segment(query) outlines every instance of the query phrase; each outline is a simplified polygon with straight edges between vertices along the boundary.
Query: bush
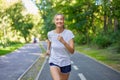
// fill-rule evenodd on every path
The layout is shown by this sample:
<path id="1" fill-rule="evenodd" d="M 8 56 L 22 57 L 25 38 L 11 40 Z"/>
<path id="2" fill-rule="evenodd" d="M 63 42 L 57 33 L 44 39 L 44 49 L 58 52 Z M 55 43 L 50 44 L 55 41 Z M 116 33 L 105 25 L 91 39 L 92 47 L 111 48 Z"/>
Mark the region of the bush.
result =
<path id="1" fill-rule="evenodd" d="M 120 31 L 116 32 L 115 33 L 111 35 L 111 39 L 113 43 L 112 43 L 114 47 L 114 49 L 116 52 L 120 52 Z"/>
<path id="2" fill-rule="evenodd" d="M 18 44 L 22 43 L 21 42 L 15 41 L 11 41 L 7 38 L 6 40 L 0 40 L 0 47 L 4 48 L 10 46 Z"/>
<path id="3" fill-rule="evenodd" d="M 75 39 L 75 43 L 80 44 L 86 44 L 86 42 L 85 37 L 81 35 L 81 36 L 78 34 L 76 34 L 75 37 L 74 41 Z"/>
<path id="4" fill-rule="evenodd" d="M 118 37 L 116 39 L 114 43 L 113 42 L 114 46 L 114 50 L 118 53 L 120 53 L 120 32 L 119 34 L 115 36 Z"/>
<path id="5" fill-rule="evenodd" d="M 118 41 L 116 45 L 116 48 L 115 48 L 117 52 L 120 52 L 120 41 Z"/>
<path id="6" fill-rule="evenodd" d="M 115 44 L 114 45 L 112 49 L 114 51 L 118 53 L 120 53 L 120 42 Z"/>
<path id="7" fill-rule="evenodd" d="M 119 41 L 120 39 L 120 31 L 116 31 L 118 32 L 114 32 L 110 34 L 110 38 L 113 43 L 115 43 Z"/>
<path id="8" fill-rule="evenodd" d="M 104 34 L 99 34 L 93 39 L 92 43 L 93 41 L 93 44 L 95 44 L 100 48 L 105 48 L 111 45 L 112 43 L 112 42 L 109 37 L 110 36 L 102 35 Z"/>

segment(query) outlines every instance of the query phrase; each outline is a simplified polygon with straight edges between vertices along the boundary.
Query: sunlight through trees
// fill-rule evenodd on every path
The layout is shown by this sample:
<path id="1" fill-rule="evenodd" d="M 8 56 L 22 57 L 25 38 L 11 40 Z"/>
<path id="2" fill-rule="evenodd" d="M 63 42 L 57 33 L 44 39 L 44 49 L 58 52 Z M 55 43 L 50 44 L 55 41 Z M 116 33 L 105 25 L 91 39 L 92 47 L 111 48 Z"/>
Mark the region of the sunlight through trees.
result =
<path id="1" fill-rule="evenodd" d="M 31 37 L 34 36 L 39 38 L 39 40 L 43 40 L 47 39 L 47 32 L 55 28 L 55 26 L 53 22 L 53 16 L 57 13 L 63 13 L 65 16 L 65 28 L 70 29 L 73 31 L 76 37 L 75 38 L 75 42 L 78 44 L 85 44 L 97 46 L 100 48 L 105 48 L 111 46 L 113 46 L 115 49 L 120 50 L 120 13 L 120 4 L 119 6 L 120 1 L 118 0 L 31 0 L 31 2 L 37 10 L 38 9 L 37 14 L 32 14 L 27 12 L 27 10 L 30 8 L 26 8 L 25 3 L 21 2 L 24 0 L 0 0 L 0 45 L 9 43 L 7 42 L 15 41 L 29 42 L 31 41 Z"/>

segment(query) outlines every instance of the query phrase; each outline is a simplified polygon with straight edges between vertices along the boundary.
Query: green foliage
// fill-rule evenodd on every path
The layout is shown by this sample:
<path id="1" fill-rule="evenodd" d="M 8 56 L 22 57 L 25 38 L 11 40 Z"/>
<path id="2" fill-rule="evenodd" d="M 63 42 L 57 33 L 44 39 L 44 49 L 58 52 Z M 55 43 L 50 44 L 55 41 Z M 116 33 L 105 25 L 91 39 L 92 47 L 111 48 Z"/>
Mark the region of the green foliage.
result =
<path id="1" fill-rule="evenodd" d="M 120 38 L 120 31 L 116 31 L 118 32 L 112 32 L 114 33 L 110 32 L 109 34 L 109 37 L 112 42 L 112 43 L 116 43 L 119 42 Z"/>
<path id="2" fill-rule="evenodd" d="M 85 36 L 80 36 L 80 34 L 75 34 L 75 39 L 74 39 L 76 44 L 80 44 L 78 45 L 82 44 L 86 44 Z"/>
<path id="3" fill-rule="evenodd" d="M 114 44 L 118 44 L 119 42 L 117 38 L 117 36 L 119 33 L 120 32 L 116 33 L 117 30 L 114 29 L 118 29 L 119 30 L 120 19 L 119 14 L 118 14 L 120 10 L 119 9 L 119 0 L 111 0 L 113 1 L 107 0 L 101 0 L 101 4 L 97 5 L 96 6 L 95 0 L 91 0 L 87 1 L 83 0 L 71 0 L 73 1 L 65 0 L 52 0 L 50 1 L 46 0 L 42 1 L 38 0 L 41 2 L 36 4 L 39 6 L 41 12 L 43 21 L 43 25 L 41 29 L 42 30 L 41 34 L 42 33 L 43 38 L 46 38 L 47 35 L 46 35 L 49 30 L 54 29 L 54 25 L 52 22 L 53 16 L 57 13 L 63 13 L 65 16 L 65 24 L 67 28 L 73 31 L 74 31 L 75 35 L 75 42 L 78 44 L 87 44 L 91 43 L 98 46 L 100 48 L 105 48 L 113 45 Z M 118 46 L 116 45 L 115 45 L 116 47 Z M 115 26 L 117 25 L 118 27 Z M 116 24 L 115 22 L 116 20 Z M 113 32 L 114 31 L 116 32 Z"/>
<path id="4" fill-rule="evenodd" d="M 41 2 L 37 4 L 37 5 L 40 10 L 40 11 L 43 21 L 42 27 L 40 28 L 41 32 L 40 31 L 41 37 L 41 39 L 45 40 L 47 37 L 47 32 L 55 28 L 54 24 L 53 23 L 53 18 L 55 14 L 54 9 L 52 7 L 52 0 L 51 2 L 47 0 L 43 0 L 45 1 L 39 1 Z M 39 8 L 39 6 L 40 6 L 40 7 Z"/>
<path id="5" fill-rule="evenodd" d="M 100 34 L 96 35 L 96 36 L 93 40 L 94 45 L 95 44 L 100 48 L 105 48 L 111 45 L 112 43 L 112 42 L 109 37 L 110 36 L 107 36 L 103 34 Z"/>
<path id="6" fill-rule="evenodd" d="M 113 49 L 117 52 L 119 53 L 120 51 L 120 31 L 118 31 L 112 34 L 111 35 L 110 37 L 113 45 L 114 46 Z"/>
<path id="7" fill-rule="evenodd" d="M 0 0 L 1 5 L 0 6 L 0 41 L 2 42 L 1 44 L 5 43 L 5 42 L 9 43 L 10 36 L 19 38 L 21 38 L 17 36 L 20 36 L 24 38 L 26 42 L 29 41 L 30 36 L 33 35 L 35 36 L 40 35 L 41 40 L 45 40 L 47 37 L 47 32 L 55 28 L 55 26 L 53 22 L 53 18 L 56 13 L 63 13 L 65 16 L 65 27 L 68 29 L 72 30 L 75 34 L 75 42 L 79 44 L 87 44 L 91 43 L 95 44 L 92 46 L 96 45 L 101 48 L 105 48 L 109 46 L 114 46 L 114 50 L 115 48 L 118 52 L 120 50 L 119 46 L 120 42 L 119 36 L 120 32 L 119 30 L 120 30 L 120 5 L 119 6 L 120 0 L 111 0 L 113 1 L 107 0 L 100 0 L 102 1 L 101 4 L 97 5 L 94 3 L 97 1 L 93 0 L 48 0 L 37 0 L 36 3 L 36 4 L 39 9 L 40 16 L 41 18 L 30 15 L 24 15 L 22 14 L 25 9 L 21 1 L 13 3 L 9 3 L 9 4 L 4 0 Z M 35 20 L 39 18 L 39 20 Z M 8 41 L 7 39 L 8 37 Z"/>
<path id="8" fill-rule="evenodd" d="M 100 48 L 105 48 L 110 46 L 114 46 L 113 49 L 118 52 L 120 52 L 119 49 L 120 51 L 120 31 L 114 32 L 109 31 L 106 35 L 103 34 L 105 33 L 97 34 L 95 38 L 93 38 L 92 42 L 93 44 L 98 46 Z"/>
<path id="9" fill-rule="evenodd" d="M 38 31 L 40 29 L 37 28 L 35 28 L 41 25 L 39 24 L 40 22 L 38 24 L 38 20 L 41 20 L 37 18 L 40 18 L 37 15 L 27 14 L 26 10 L 22 2 L 18 0 L 13 1 L 9 2 L 7 1 L 9 0 L 1 0 L 0 3 L 1 3 L 0 8 L 0 40 L 1 44 L 6 45 L 8 44 L 7 41 L 8 43 L 7 39 L 9 39 L 9 41 L 19 41 L 23 42 L 27 41 L 26 42 L 30 41 L 31 36 L 33 36 L 33 33 L 36 35 L 39 34 Z M 38 32 L 33 32 L 32 31 L 33 27 L 35 29 L 33 30 Z"/>
<path id="10" fill-rule="evenodd" d="M 120 52 L 120 38 L 119 41 L 117 43 L 115 48 L 114 48 L 119 54 Z"/>
<path id="11" fill-rule="evenodd" d="M 112 4 L 113 16 L 119 18 L 120 18 L 120 13 L 119 15 L 120 11 L 120 4 L 119 6 L 120 0 L 113 0 L 111 4 Z"/>
<path id="12" fill-rule="evenodd" d="M 19 41 L 10 41 L 7 37 L 4 41 L 0 41 L 0 47 L 6 48 L 7 47 L 17 44 L 21 44 L 21 42 Z"/>
<path id="13" fill-rule="evenodd" d="M 20 36 L 22 36 L 25 40 L 27 43 L 27 37 L 29 36 L 30 32 L 30 31 L 32 28 L 33 27 L 32 16 L 28 14 L 28 15 L 23 16 L 22 13 L 22 12 L 24 8 L 22 4 L 23 3 L 17 3 L 11 6 L 11 7 L 6 10 L 6 14 L 10 15 L 9 16 L 9 19 L 11 19 L 11 25 L 12 29 L 18 31 L 16 32 L 20 32 Z"/>

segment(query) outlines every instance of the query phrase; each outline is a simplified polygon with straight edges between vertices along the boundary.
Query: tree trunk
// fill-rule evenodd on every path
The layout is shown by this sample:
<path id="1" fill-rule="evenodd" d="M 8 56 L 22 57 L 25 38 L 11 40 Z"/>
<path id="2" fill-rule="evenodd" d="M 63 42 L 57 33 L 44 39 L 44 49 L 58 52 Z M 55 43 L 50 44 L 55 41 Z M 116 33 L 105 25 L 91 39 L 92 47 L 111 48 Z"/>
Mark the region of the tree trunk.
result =
<path id="1" fill-rule="evenodd" d="M 107 32 L 107 19 L 106 12 L 105 10 L 104 19 L 104 32 Z"/>
<path id="2" fill-rule="evenodd" d="M 114 31 L 115 33 L 118 29 L 118 21 L 116 17 L 114 19 Z"/>
<path id="3" fill-rule="evenodd" d="M 26 43 L 28 42 L 26 37 L 24 35 L 24 39 Z"/>
<path id="4" fill-rule="evenodd" d="M 112 28 L 112 18 L 108 17 L 108 24 L 107 24 L 111 30 Z"/>
<path id="5" fill-rule="evenodd" d="M 106 3 L 107 5 L 107 0 L 103 0 L 104 2 L 103 11 L 104 9 L 104 32 L 106 33 L 108 29 L 107 28 L 107 11 L 109 10 L 106 9 L 107 7 Z"/>

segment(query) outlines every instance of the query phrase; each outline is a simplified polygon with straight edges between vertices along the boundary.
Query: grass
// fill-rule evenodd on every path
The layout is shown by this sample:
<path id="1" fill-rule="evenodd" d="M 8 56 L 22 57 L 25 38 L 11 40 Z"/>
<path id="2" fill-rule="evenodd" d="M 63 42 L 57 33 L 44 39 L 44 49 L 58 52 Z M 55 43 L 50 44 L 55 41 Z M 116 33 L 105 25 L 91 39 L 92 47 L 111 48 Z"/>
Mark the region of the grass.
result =
<path id="1" fill-rule="evenodd" d="M 42 51 L 42 52 L 39 58 L 28 71 L 24 74 L 20 80 L 35 80 L 36 77 L 41 69 L 46 58 L 45 57 L 45 51 L 46 51 L 42 45 L 43 44 L 40 44 L 40 48 Z"/>
<path id="2" fill-rule="evenodd" d="M 84 45 L 80 46 L 76 46 L 76 50 L 83 54 L 87 55 L 101 62 L 110 66 L 115 69 L 120 71 L 120 53 L 116 53 L 112 51 L 109 49 L 99 49 L 87 46 L 88 45 Z"/>
<path id="3" fill-rule="evenodd" d="M 45 59 L 45 57 L 39 57 L 37 60 L 29 70 L 24 74 L 20 80 L 35 80 L 35 79 L 37 76 L 39 72 L 40 71 Z"/>
<path id="4" fill-rule="evenodd" d="M 3 55 L 5 55 L 19 48 L 20 47 L 21 47 L 25 44 L 19 43 L 15 44 L 14 44 L 10 46 L 4 48 L 0 48 L 0 56 Z"/>

